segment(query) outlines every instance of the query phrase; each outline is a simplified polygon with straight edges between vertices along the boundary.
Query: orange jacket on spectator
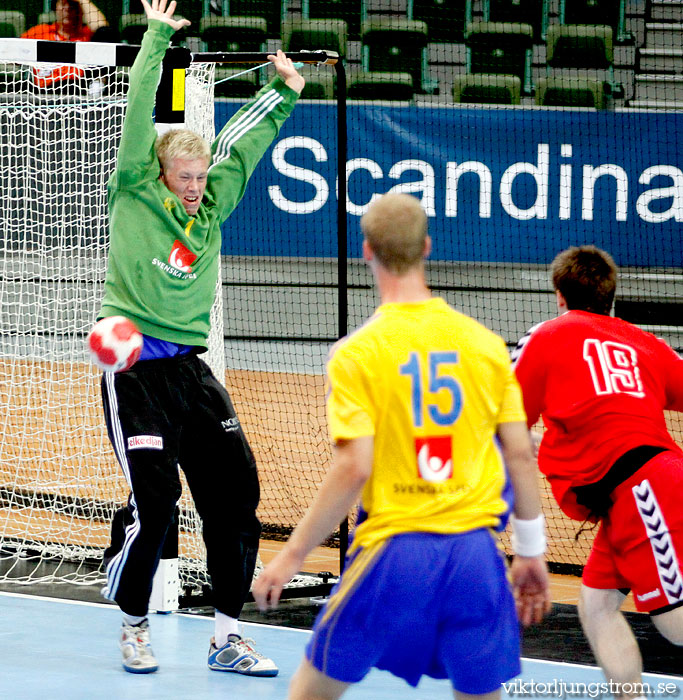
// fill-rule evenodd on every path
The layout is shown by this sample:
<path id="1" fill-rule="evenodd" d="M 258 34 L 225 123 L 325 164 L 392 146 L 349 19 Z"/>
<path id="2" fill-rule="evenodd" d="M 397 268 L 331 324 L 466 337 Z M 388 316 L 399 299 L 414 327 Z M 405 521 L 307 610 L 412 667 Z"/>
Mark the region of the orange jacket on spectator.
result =
<path id="1" fill-rule="evenodd" d="M 38 87 L 45 88 L 50 86 L 59 81 L 72 79 L 77 80 L 83 76 L 83 70 L 75 65 L 57 65 L 48 63 L 33 67 L 34 82 Z M 55 41 L 90 41 L 94 32 L 86 25 L 82 25 L 76 34 L 65 36 L 60 33 L 57 22 L 50 24 L 42 24 L 34 26 L 23 34 L 21 38 Z"/>

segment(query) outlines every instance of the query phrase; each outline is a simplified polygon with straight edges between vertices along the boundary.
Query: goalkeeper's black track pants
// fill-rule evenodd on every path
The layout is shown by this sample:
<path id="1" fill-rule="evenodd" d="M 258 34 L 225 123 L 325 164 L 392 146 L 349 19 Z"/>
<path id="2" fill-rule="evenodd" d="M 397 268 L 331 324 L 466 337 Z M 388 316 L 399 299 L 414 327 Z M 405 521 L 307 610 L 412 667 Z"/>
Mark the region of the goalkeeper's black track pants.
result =
<path id="1" fill-rule="evenodd" d="M 104 411 L 110 439 L 131 490 L 127 511 L 114 520 L 112 532 L 112 544 L 105 554 L 107 582 L 103 595 L 117 603 L 125 613 L 136 616 L 146 615 L 155 571 L 158 565 L 167 531 L 173 520 L 181 489 L 178 465 L 185 474 L 202 524 L 207 553 L 207 569 L 211 578 L 214 607 L 223 613 L 237 619 L 250 587 L 255 565 L 261 528 L 255 512 L 259 499 L 258 475 L 254 458 L 227 392 L 214 377 L 207 365 L 194 354 L 179 357 L 139 362 L 126 372 L 103 374 L 102 385 Z"/>

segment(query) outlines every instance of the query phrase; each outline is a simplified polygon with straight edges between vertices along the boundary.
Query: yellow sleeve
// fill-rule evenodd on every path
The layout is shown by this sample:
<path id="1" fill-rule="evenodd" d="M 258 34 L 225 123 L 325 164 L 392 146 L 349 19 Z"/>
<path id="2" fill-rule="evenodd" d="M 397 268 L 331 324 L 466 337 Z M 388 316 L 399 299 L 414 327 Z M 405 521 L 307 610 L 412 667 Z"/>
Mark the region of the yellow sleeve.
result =
<path id="1" fill-rule="evenodd" d="M 520 387 L 510 363 L 506 355 L 506 363 L 504 366 L 503 383 L 503 389 L 501 406 L 497 420 L 497 424 L 511 422 L 526 422 L 526 416 Z"/>
<path id="2" fill-rule="evenodd" d="M 354 360 L 337 350 L 328 362 L 327 371 L 327 400 L 326 404 L 329 430 L 332 441 L 347 440 L 374 435 L 376 411 L 373 405 L 368 379 Z"/>

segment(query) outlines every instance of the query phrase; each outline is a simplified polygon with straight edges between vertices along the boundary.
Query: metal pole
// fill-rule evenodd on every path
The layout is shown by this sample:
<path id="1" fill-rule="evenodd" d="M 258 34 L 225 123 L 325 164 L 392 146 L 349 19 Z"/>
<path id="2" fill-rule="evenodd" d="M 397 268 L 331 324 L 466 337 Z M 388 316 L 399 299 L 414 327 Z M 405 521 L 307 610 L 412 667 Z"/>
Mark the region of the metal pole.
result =
<path id="1" fill-rule="evenodd" d="M 228 64 L 245 63 L 260 63 L 267 62 L 267 56 L 272 54 L 267 52 L 200 52 L 191 54 L 191 62 L 214 63 Z M 336 68 L 339 64 L 339 57 L 337 53 L 332 51 L 302 51 L 300 52 L 285 52 L 286 56 L 296 62 L 315 64 L 334 65 Z"/>
<path id="2" fill-rule="evenodd" d="M 347 151 L 347 120 L 346 85 L 346 73 L 342 61 L 337 60 L 335 64 L 337 79 L 337 129 L 338 151 L 337 170 L 338 188 L 337 220 L 338 236 L 338 334 L 340 338 L 345 336 L 348 331 L 348 260 L 347 243 L 348 239 L 347 222 L 347 190 L 346 173 Z M 340 525 L 340 575 L 343 570 L 346 553 L 348 549 L 349 525 L 347 516 Z"/>

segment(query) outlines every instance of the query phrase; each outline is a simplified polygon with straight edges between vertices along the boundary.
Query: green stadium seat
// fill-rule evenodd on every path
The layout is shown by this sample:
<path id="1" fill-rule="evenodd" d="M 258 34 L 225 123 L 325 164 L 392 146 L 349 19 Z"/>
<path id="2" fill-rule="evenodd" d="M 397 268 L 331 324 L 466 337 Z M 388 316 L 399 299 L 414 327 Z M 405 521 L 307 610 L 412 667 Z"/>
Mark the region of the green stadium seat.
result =
<path id="1" fill-rule="evenodd" d="M 611 69 L 613 62 L 612 28 L 606 25 L 601 26 L 581 25 L 562 25 L 556 24 L 548 27 L 547 46 L 547 66 L 554 68 L 599 69 Z"/>
<path id="2" fill-rule="evenodd" d="M 203 0 L 202 7 L 202 12 L 204 17 L 207 17 L 213 14 L 216 15 L 228 15 L 229 0 Z"/>
<path id="3" fill-rule="evenodd" d="M 251 97 L 256 93 L 260 86 L 256 70 L 246 73 L 236 78 L 226 79 L 240 72 L 245 68 L 222 67 L 217 65 L 215 72 L 215 97 L 224 97 L 247 98 Z"/>
<path id="4" fill-rule="evenodd" d="M 282 0 L 227 0 L 227 14 L 230 16 L 245 16 L 252 17 L 256 16 L 265 18 L 267 23 L 268 36 L 275 38 L 280 36 L 281 27 L 281 23 L 283 16 L 283 4 Z"/>
<path id="5" fill-rule="evenodd" d="M 5 37 L 14 38 L 19 37 L 24 33 L 26 26 L 25 18 L 24 14 L 18 11 L 8 11 L 4 10 L 0 12 L 0 37 L 5 38 Z"/>
<path id="6" fill-rule="evenodd" d="M 266 19 L 261 17 L 213 16 L 201 18 L 199 37 L 205 42 L 208 51 L 213 52 L 225 51 L 232 52 L 239 52 L 262 51 L 267 35 L 267 24 Z"/>
<path id="7" fill-rule="evenodd" d="M 457 76 L 454 81 L 452 91 L 453 101 L 457 103 L 503 104 L 521 104 L 521 82 L 519 77 L 508 75 L 484 74 L 466 74 Z"/>
<path id="8" fill-rule="evenodd" d="M 142 37 L 147 27 L 147 20 L 145 14 L 125 14 L 120 17 L 119 26 L 120 35 L 123 42 L 133 45 L 138 45 L 142 42 Z"/>
<path id="9" fill-rule="evenodd" d="M 548 0 L 484 0 L 483 9 L 483 17 L 485 21 L 498 22 L 512 22 L 529 24 L 533 27 L 535 43 L 545 42 L 548 19 Z"/>
<path id="10" fill-rule="evenodd" d="M 543 106 L 586 107 L 601 109 L 605 108 L 605 88 L 604 81 L 587 78 L 556 76 L 552 76 L 539 80 L 536 89 L 536 103 Z"/>
<path id="11" fill-rule="evenodd" d="M 57 16 L 55 11 L 50 11 L 46 12 L 39 13 L 37 24 L 52 24 L 57 21 Z"/>
<path id="12" fill-rule="evenodd" d="M 17 11 L 24 15 L 25 19 L 25 28 L 29 28 L 36 25 L 38 14 L 44 10 L 45 0 L 1 0 L 0 5 L 2 11 Z"/>
<path id="13" fill-rule="evenodd" d="M 196 36 L 199 30 L 200 21 L 203 16 L 203 10 L 202 3 L 194 0 L 191 2 L 187 2 L 182 3 L 182 7 L 179 7 L 178 12 L 191 22 L 191 26 L 187 30 L 187 34 L 191 36 Z M 100 0 L 101 4 L 95 0 L 95 4 L 106 14 L 106 10 L 103 4 L 108 3 L 116 14 L 115 6 L 119 4 L 118 13 L 121 13 L 120 4 L 120 0 Z M 134 0 L 133 4 L 136 9 L 141 6 L 138 0 Z"/>
<path id="14" fill-rule="evenodd" d="M 360 30 L 362 21 L 365 19 L 365 6 L 363 0 L 302 0 L 302 16 L 307 19 L 340 19 L 346 22 L 348 29 L 348 38 L 353 41 L 360 39 Z"/>
<path id="15" fill-rule="evenodd" d="M 463 42 L 466 23 L 471 19 L 471 0 L 408 0 L 407 14 L 408 18 L 423 21 L 427 24 L 428 41 L 442 43 Z"/>
<path id="16" fill-rule="evenodd" d="M 333 71 L 329 70 L 320 70 L 305 74 L 306 83 L 302 92 L 301 97 L 305 99 L 321 99 L 325 100 L 334 99 L 336 93 L 335 76 Z"/>
<path id="17" fill-rule="evenodd" d="M 426 22 L 399 17 L 378 17 L 369 18 L 362 23 L 361 34 L 363 49 L 363 69 L 372 72 L 403 72 L 410 73 L 413 79 L 413 86 L 416 91 L 422 91 L 426 86 L 428 71 L 426 46 L 428 42 L 427 35 L 427 27 Z"/>
<path id="18" fill-rule="evenodd" d="M 343 20 L 333 19 L 320 20 L 302 19 L 293 19 L 282 22 L 282 43 L 284 51 L 320 50 L 319 49 L 335 51 L 341 56 L 347 56 L 347 25 Z"/>
<path id="19" fill-rule="evenodd" d="M 119 31 L 122 42 L 132 45 L 139 45 L 147 28 L 147 19 L 145 14 L 122 14 L 119 23 Z M 187 29 L 182 29 L 173 35 L 172 43 L 175 44 L 182 42 L 187 35 Z M 175 19 L 182 19 L 183 15 L 175 15 Z"/>
<path id="20" fill-rule="evenodd" d="M 533 33 L 531 25 L 524 23 L 485 22 L 477 21 L 468 24 L 465 36 L 465 43 L 468 49 L 467 66 L 470 73 L 514 75 L 520 79 L 523 92 L 530 95 L 532 89 L 531 68 Z"/>
<path id="21" fill-rule="evenodd" d="M 560 24 L 607 25 L 611 27 L 617 42 L 623 42 L 632 38 L 626 33 L 625 26 L 626 0 L 560 0 Z"/>
<path id="22" fill-rule="evenodd" d="M 410 73 L 400 72 L 373 72 L 363 71 L 349 77 L 347 95 L 349 99 L 402 101 L 411 100 L 414 95 L 413 79 Z"/>

